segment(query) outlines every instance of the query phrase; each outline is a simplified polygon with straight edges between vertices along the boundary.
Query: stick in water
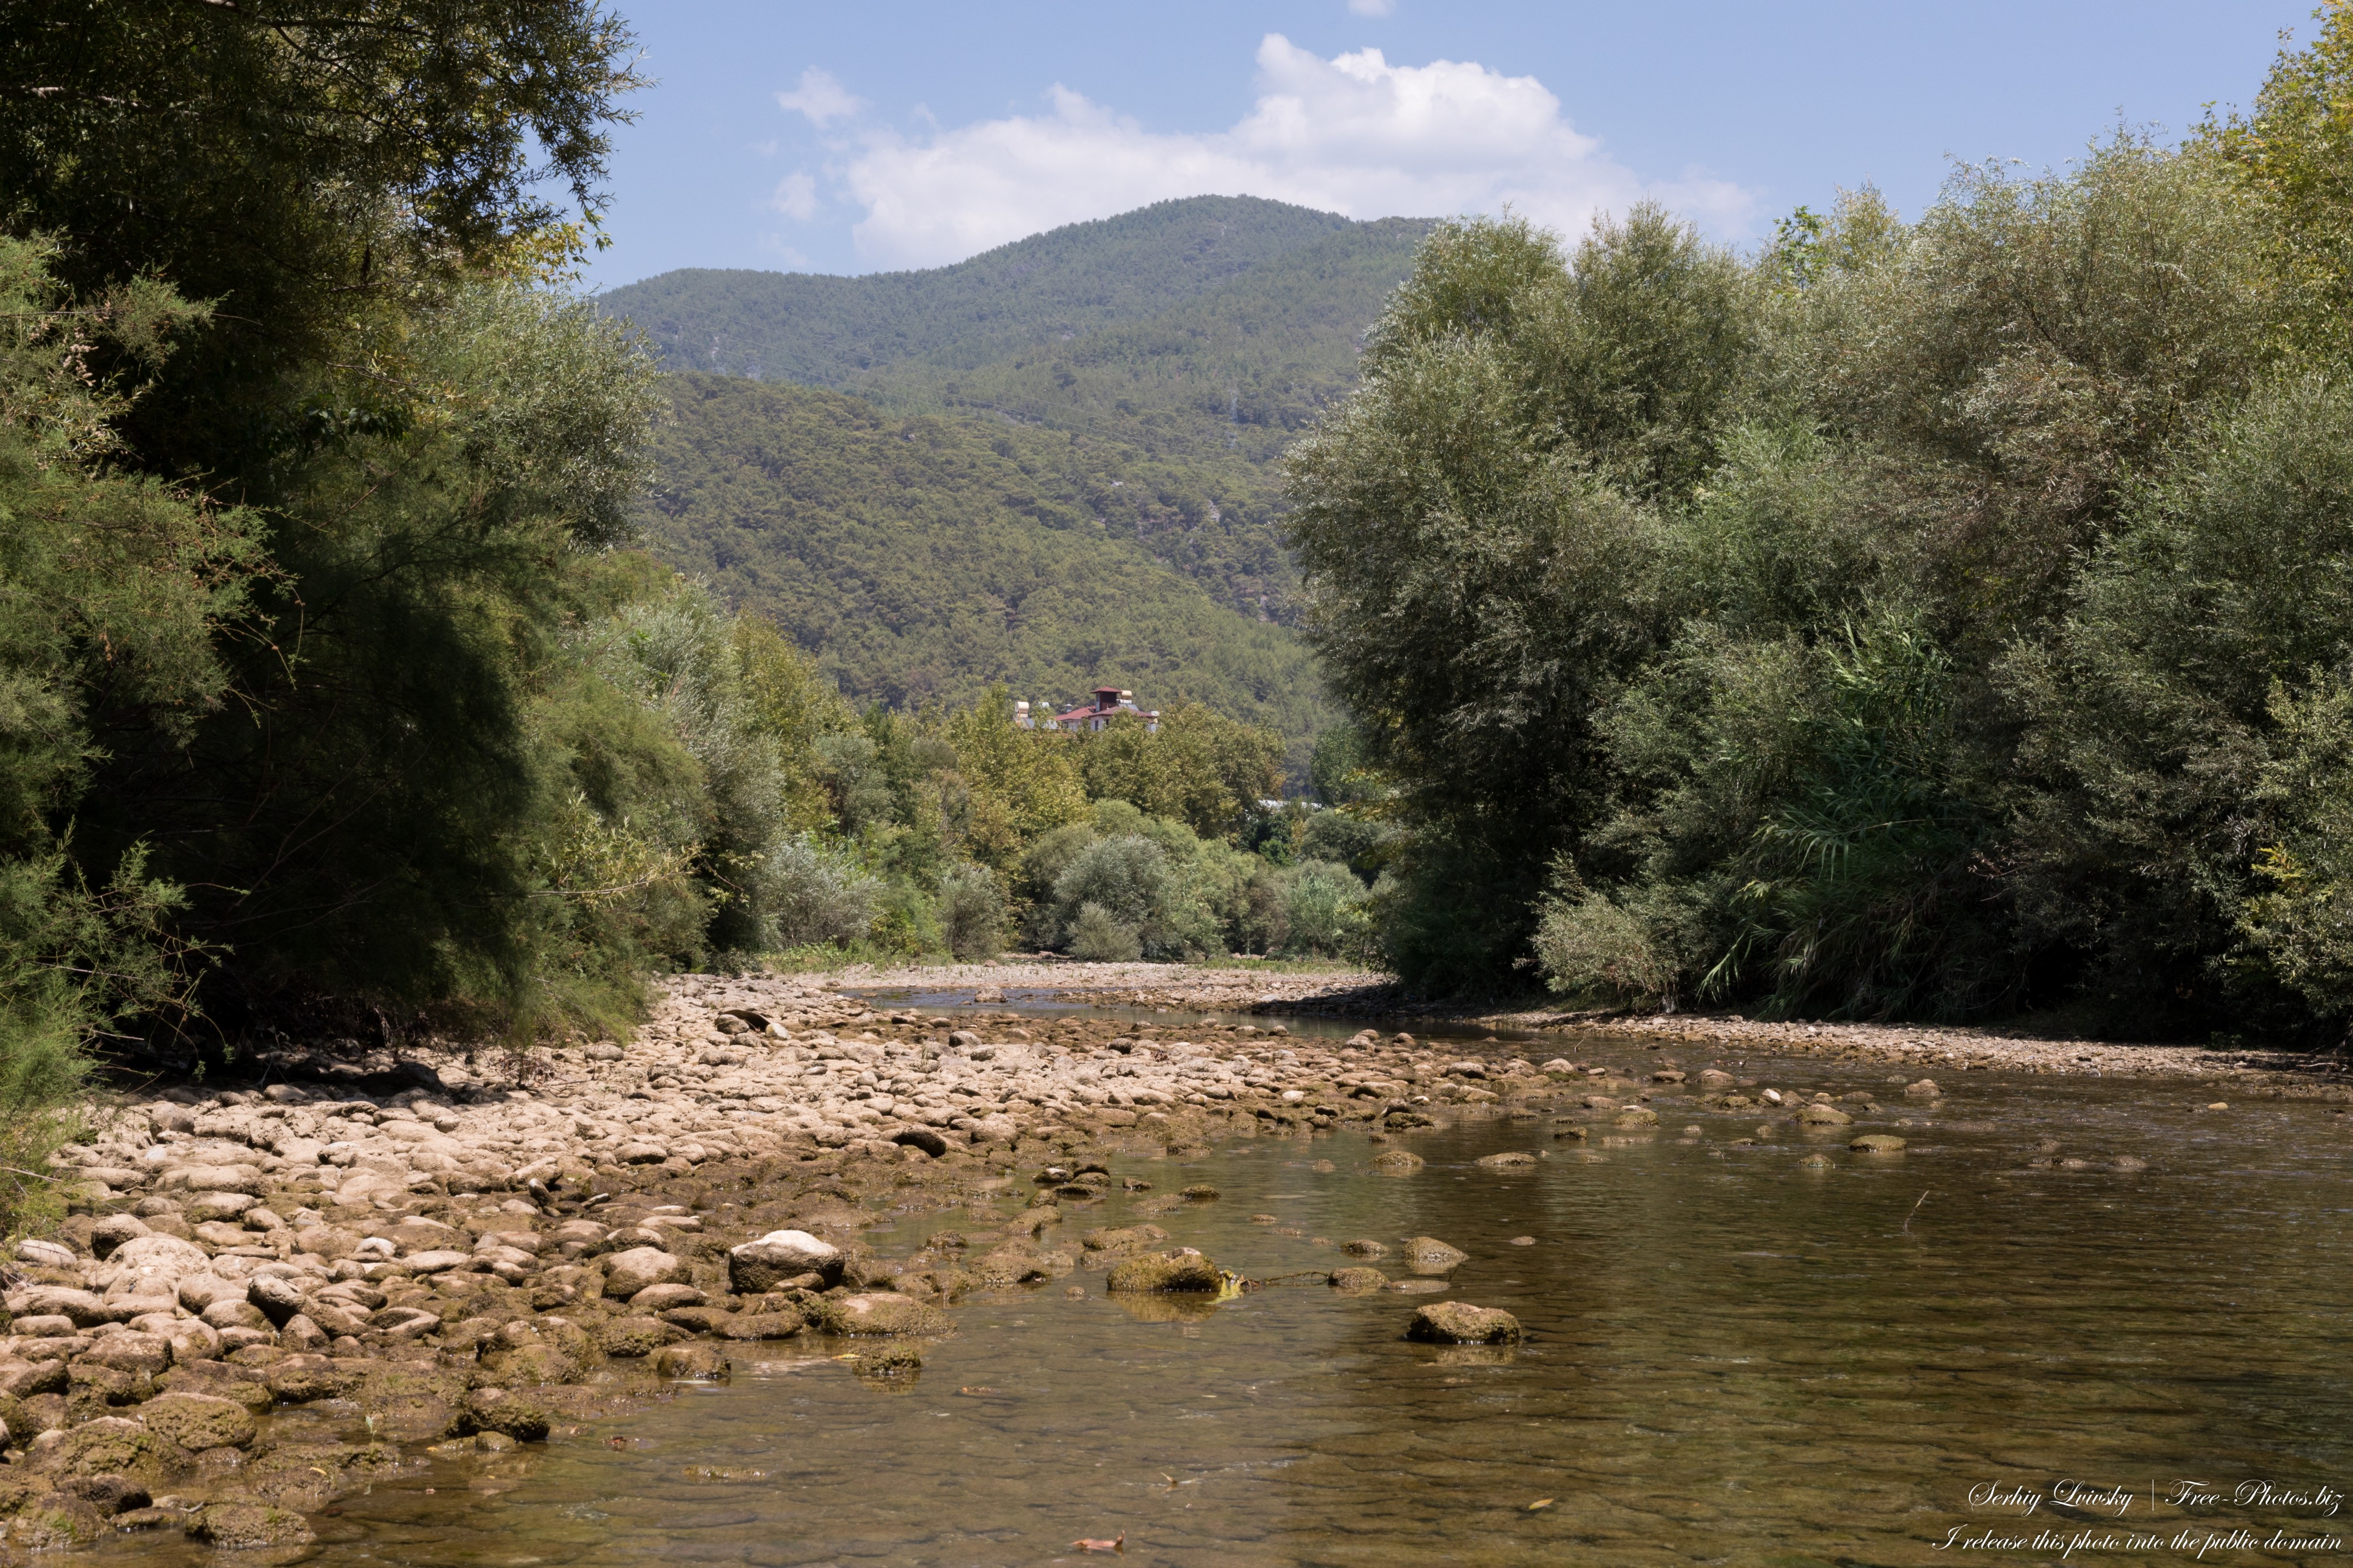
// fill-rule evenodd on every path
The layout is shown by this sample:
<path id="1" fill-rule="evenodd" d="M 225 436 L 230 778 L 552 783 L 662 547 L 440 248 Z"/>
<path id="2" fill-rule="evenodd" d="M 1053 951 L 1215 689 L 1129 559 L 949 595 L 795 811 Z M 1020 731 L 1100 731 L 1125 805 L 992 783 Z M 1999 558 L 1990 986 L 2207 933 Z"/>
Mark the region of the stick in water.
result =
<path id="1" fill-rule="evenodd" d="M 1920 1206 L 1925 1204 L 1926 1197 L 1930 1195 L 1930 1191 L 1924 1192 L 1915 1205 L 1913 1210 L 1907 1213 L 1907 1217 L 1902 1229 L 1904 1234 L 1908 1234 L 1909 1224 Z"/>

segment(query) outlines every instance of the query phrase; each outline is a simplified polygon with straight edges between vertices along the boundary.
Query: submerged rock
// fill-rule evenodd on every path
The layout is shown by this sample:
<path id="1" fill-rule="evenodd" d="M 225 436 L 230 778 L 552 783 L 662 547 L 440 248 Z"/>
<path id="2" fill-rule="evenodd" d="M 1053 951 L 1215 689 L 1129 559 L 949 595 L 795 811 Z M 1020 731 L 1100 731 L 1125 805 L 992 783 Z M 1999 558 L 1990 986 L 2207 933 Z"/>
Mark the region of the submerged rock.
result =
<path id="1" fill-rule="evenodd" d="M 1474 1162 L 1479 1166 L 1490 1169 L 1508 1169 L 1531 1167 L 1537 1163 L 1539 1156 L 1532 1152 L 1521 1151 L 1508 1151 L 1480 1157 Z"/>
<path id="2" fill-rule="evenodd" d="M 1385 1289 L 1389 1284 L 1388 1277 L 1377 1269 L 1366 1267 L 1351 1267 L 1334 1271 L 1329 1277 L 1328 1283 L 1332 1289 L 1348 1294 L 1365 1293 Z"/>
<path id="3" fill-rule="evenodd" d="M 1906 1141 L 1901 1137 L 1890 1134 L 1865 1134 L 1852 1141 L 1848 1147 L 1854 1152 L 1871 1153 L 1882 1153 L 1900 1152 L 1906 1146 Z"/>
<path id="4" fill-rule="evenodd" d="M 657 1376 L 680 1381 L 716 1382 L 728 1380 L 732 1372 L 732 1363 L 725 1354 L 713 1346 L 700 1344 L 681 1344 L 664 1348 L 655 1354 L 651 1367 Z"/>
<path id="5" fill-rule="evenodd" d="M 1421 1156 L 1409 1151 L 1399 1149 L 1390 1149 L 1374 1157 L 1370 1163 L 1374 1169 L 1383 1174 L 1398 1175 L 1411 1173 L 1423 1168 L 1426 1163 Z"/>
<path id="6" fill-rule="evenodd" d="M 1485 1309 L 1461 1302 L 1440 1302 L 1417 1309 L 1405 1337 L 1417 1342 L 1449 1344 L 1503 1344 L 1518 1342 L 1522 1337 L 1521 1326 L 1514 1315 L 1502 1310 Z"/>

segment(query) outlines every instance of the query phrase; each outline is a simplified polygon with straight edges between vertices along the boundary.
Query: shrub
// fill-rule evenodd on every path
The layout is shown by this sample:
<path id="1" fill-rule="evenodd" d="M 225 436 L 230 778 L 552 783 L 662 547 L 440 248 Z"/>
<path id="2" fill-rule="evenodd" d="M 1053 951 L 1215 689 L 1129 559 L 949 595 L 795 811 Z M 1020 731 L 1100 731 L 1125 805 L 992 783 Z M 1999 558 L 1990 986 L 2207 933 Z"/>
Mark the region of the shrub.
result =
<path id="1" fill-rule="evenodd" d="M 1168 855 L 1160 846 L 1139 835 L 1124 835 L 1095 840 L 1078 851 L 1054 882 L 1054 900 L 1063 930 L 1074 933 L 1085 905 L 1096 905 L 1107 920 L 1133 930 L 1148 943 L 1165 914 L 1172 888 Z"/>
<path id="2" fill-rule="evenodd" d="M 1285 951 L 1297 954 L 1331 957 L 1355 955 L 1364 950 L 1369 930 L 1368 896 L 1363 883 L 1344 865 L 1312 859 L 1292 869 L 1284 879 Z"/>
<path id="3" fill-rule="evenodd" d="M 1082 905 L 1072 923 L 1070 948 L 1072 956 L 1091 962 L 1133 962 L 1142 957 L 1142 941 L 1137 925 L 1122 921 L 1101 905 L 1089 900 Z"/>
<path id="4" fill-rule="evenodd" d="M 986 866 L 966 865 L 951 868 L 939 879 L 938 916 L 944 940 L 952 954 L 961 962 L 975 962 L 995 956 L 1003 947 L 1004 905 L 994 873 Z"/>
<path id="5" fill-rule="evenodd" d="M 774 919 L 776 945 L 794 948 L 815 943 L 847 943 L 866 934 L 874 924 L 881 889 L 880 881 L 859 869 L 848 858 L 823 847 L 808 835 L 799 835 L 781 841 L 769 855 L 765 876 Z"/>
<path id="6" fill-rule="evenodd" d="M 1568 994 L 1601 993 L 1623 1002 L 1660 1003 L 1672 1010 L 1677 995 L 1677 966 L 1655 939 L 1645 921 L 1600 894 L 1588 892 L 1574 899 L 1554 898 L 1546 901 L 1534 942 L 1538 961 L 1553 991 Z"/>

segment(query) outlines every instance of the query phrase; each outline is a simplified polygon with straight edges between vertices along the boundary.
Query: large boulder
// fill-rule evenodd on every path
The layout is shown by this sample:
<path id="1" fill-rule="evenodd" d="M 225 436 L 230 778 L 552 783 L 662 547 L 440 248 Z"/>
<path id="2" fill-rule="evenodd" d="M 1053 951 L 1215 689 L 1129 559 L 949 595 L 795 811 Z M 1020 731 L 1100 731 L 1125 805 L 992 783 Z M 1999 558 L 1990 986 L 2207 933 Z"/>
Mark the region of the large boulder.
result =
<path id="1" fill-rule="evenodd" d="M 1507 1311 L 1451 1301 L 1427 1305 L 1417 1310 L 1405 1335 L 1408 1339 L 1425 1342 L 1453 1344 L 1497 1344 L 1518 1343 L 1523 1334 L 1516 1318 Z"/>
<path id="2" fill-rule="evenodd" d="M 739 1294 L 763 1294 L 805 1274 L 817 1274 L 829 1286 L 839 1281 L 845 1259 L 839 1248 L 805 1231 L 778 1230 L 729 1250 L 730 1288 Z"/>
<path id="3" fill-rule="evenodd" d="M 649 1246 L 633 1247 L 608 1256 L 603 1294 L 609 1299 L 625 1300 L 655 1285 L 689 1282 L 691 1276 L 691 1267 L 683 1259 L 661 1248 Z"/>

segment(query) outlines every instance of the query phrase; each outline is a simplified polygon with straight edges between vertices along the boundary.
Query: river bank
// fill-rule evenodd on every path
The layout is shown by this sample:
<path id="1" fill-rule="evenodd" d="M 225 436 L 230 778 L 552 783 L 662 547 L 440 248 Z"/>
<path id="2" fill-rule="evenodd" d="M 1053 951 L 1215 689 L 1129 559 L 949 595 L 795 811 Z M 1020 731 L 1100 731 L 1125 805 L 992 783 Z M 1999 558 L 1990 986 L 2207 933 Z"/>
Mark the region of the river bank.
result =
<path id="1" fill-rule="evenodd" d="M 1407 997 L 1387 974 L 1343 968 L 1240 970 L 1167 963 L 1094 964 L 1047 958 L 987 964 L 853 968 L 832 977 L 842 986 L 925 993 L 1023 994 L 1076 1005 L 1219 1013 L 1266 1021 L 1308 1017 L 1377 1019 L 1398 1027 L 1504 1036 L 1636 1036 L 1659 1045 L 1980 1070 L 1999 1068 L 2052 1074 L 2133 1075 L 2242 1082 L 2264 1094 L 2305 1091 L 2353 1079 L 2353 1062 L 2236 1042 L 2203 1046 L 2098 1040 L 2055 1029 L 1759 1020 L 1727 1012 L 1647 1013 L 1421 1002 Z"/>
<path id="2" fill-rule="evenodd" d="M 950 1016 L 875 1007 L 832 986 L 786 977 L 674 980 L 636 1037 L 518 1058 L 448 1049 L 279 1051 L 254 1060 L 252 1082 L 144 1088 L 96 1112 L 94 1137 L 60 1156 L 79 1167 L 74 1215 L 55 1236 L 17 1244 L 0 1349 L 0 1418 L 8 1436 L 0 1501 L 13 1542 L 58 1546 L 114 1531 L 166 1530 L 223 1546 L 296 1548 L 311 1535 L 304 1514 L 431 1455 L 506 1453 L 693 1380 L 726 1377 L 731 1358 L 783 1340 L 835 1345 L 879 1379 L 921 1363 L 909 1343 L 951 1330 L 942 1309 L 971 1292 L 1041 1283 L 1070 1272 L 1079 1253 L 1150 1251 L 1164 1233 L 1056 1240 L 1108 1180 L 1092 1152 L 1124 1142 L 1162 1156 L 1198 1150 L 1229 1131 L 1431 1121 L 1423 1107 L 1566 1093 L 1569 1063 L 1495 1065 L 1444 1064 L 1410 1038 L 1293 1043 L 1279 1025 L 1206 1021 L 1163 1028 L 986 1012 Z M 884 1215 L 929 1209 L 964 1211 L 913 1256 L 878 1259 L 859 1237 Z"/>
<path id="3" fill-rule="evenodd" d="M 164 1530 L 215 1544 L 298 1549 L 333 1500 L 428 1461 L 484 1461 L 729 1373 L 740 1357 L 839 1355 L 878 1384 L 914 1373 L 958 1305 L 1135 1257 L 1134 1279 L 1212 1279 L 1209 1264 L 1153 1264 L 1173 1239 L 1158 1223 L 1089 1227 L 1085 1215 L 1108 1194 L 1130 1215 L 1179 1216 L 1217 1194 L 1111 1172 L 1117 1161 L 1186 1160 L 1235 1135 L 1308 1136 L 1348 1127 L 1386 1143 L 1486 1117 L 1525 1124 L 1538 1148 L 1658 1135 L 1662 1113 L 1714 1122 L 1727 1150 L 1792 1138 L 1873 1158 L 1934 1125 L 1944 1089 L 1925 1071 L 1796 1089 L 1745 1040 L 1579 1029 L 1502 1039 L 1427 1039 L 1401 1030 L 1294 1036 L 1271 1008 L 1324 1006 L 1331 975 L 1249 975 L 1250 1013 L 1192 1008 L 1238 993 L 1220 973 L 1039 966 L 1060 1001 L 1173 1009 L 1152 1019 L 1021 1014 L 1026 969 L 997 965 L 977 1005 L 945 1014 L 870 1000 L 861 990 L 950 991 L 939 974 L 675 979 L 637 1037 L 518 1058 L 447 1049 L 281 1051 L 257 1060 L 250 1082 L 129 1090 L 67 1156 L 79 1167 L 75 1215 L 56 1236 L 18 1244 L 0 1347 L 1 1509 L 15 1543 L 54 1546 L 119 1531 Z M 2233 1064 L 2240 1095 L 2351 1092 Z M 880 1257 L 864 1233 L 936 1211 L 946 1222 Z M 1928 1049 L 1926 1042 L 1812 1037 L 1813 1054 Z M 1947 1077 L 1984 1064 L 1954 1052 L 1935 1064 Z"/>

